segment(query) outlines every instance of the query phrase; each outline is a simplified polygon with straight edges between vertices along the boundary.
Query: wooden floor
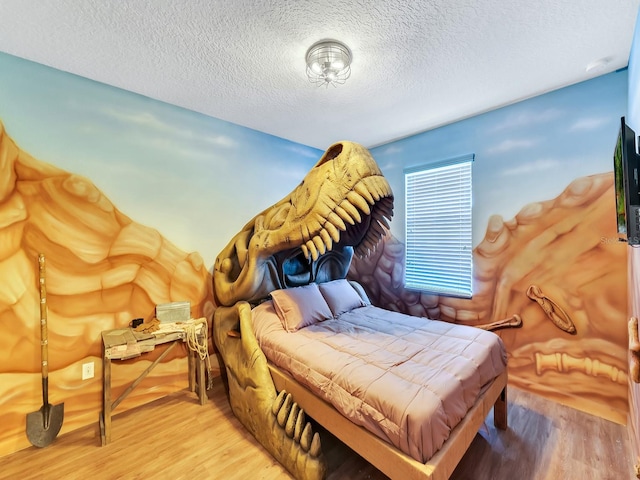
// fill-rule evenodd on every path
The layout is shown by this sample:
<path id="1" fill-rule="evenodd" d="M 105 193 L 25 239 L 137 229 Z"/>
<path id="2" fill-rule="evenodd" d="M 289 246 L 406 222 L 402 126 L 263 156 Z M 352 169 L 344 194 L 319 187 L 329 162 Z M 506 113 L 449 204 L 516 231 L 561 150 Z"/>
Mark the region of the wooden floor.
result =
<path id="1" fill-rule="evenodd" d="M 184 390 L 150 404 L 113 416 L 112 443 L 101 448 L 97 420 L 96 424 L 58 437 L 51 445 L 41 449 L 33 447 L 0 459 L 0 478 L 27 479 L 187 479 L 287 479 L 291 477 L 241 426 L 231 413 L 221 381 L 217 378 L 206 406 L 199 406 L 195 395 Z M 451 478 L 457 480 L 567 480 L 578 479 L 617 480 L 634 479 L 626 427 L 615 424 L 556 404 L 514 388 L 509 389 L 509 430 L 494 430 L 491 414 Z M 328 479 L 379 480 L 387 478 L 336 440 L 325 435 L 323 439 L 324 452 L 330 462 Z"/>

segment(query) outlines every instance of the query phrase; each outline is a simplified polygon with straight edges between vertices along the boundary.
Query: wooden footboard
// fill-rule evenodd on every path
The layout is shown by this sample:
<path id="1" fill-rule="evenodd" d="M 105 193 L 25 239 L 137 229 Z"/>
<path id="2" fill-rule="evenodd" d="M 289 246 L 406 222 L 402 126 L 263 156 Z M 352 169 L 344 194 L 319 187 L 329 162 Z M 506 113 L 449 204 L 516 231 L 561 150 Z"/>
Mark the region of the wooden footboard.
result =
<path id="1" fill-rule="evenodd" d="M 494 407 L 494 421 L 496 428 L 507 429 L 507 405 L 506 401 L 507 371 L 497 377 L 483 393 L 452 433 L 441 449 L 425 464 L 420 463 L 361 427 L 351 422 L 326 402 L 316 396 L 286 373 L 269 363 L 270 371 L 277 391 L 285 390 L 290 393 L 298 404 L 310 416 L 344 443 L 390 478 L 407 480 L 416 479 L 447 480 L 450 476 L 468 448 L 492 407 Z"/>

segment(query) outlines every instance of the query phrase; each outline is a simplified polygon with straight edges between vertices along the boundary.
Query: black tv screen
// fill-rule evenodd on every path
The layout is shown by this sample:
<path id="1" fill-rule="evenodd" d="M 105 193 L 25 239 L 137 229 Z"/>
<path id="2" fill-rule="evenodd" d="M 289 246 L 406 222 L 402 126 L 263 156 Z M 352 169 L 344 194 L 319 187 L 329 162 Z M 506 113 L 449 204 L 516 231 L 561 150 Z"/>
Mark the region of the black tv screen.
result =
<path id="1" fill-rule="evenodd" d="M 613 157 L 614 163 L 617 231 L 629 244 L 634 245 L 640 244 L 640 157 L 636 152 L 635 133 L 625 122 L 625 117 L 622 117 Z"/>

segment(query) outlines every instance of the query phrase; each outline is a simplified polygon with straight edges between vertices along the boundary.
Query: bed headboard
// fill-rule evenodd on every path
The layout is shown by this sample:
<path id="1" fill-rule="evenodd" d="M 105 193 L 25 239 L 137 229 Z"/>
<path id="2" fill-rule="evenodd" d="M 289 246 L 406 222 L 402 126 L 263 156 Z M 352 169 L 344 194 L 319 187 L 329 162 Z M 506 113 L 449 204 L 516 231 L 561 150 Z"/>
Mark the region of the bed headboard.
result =
<path id="1" fill-rule="evenodd" d="M 230 306 L 242 300 L 253 303 L 268 296 L 272 290 L 328 281 L 346 277 L 353 255 L 364 257 L 373 251 L 389 227 L 388 222 L 393 214 L 393 194 L 387 181 L 367 149 L 353 142 L 338 142 L 330 147 L 293 192 L 277 203 L 255 216 L 228 244 L 216 258 L 213 275 L 214 291 L 218 305 Z"/>

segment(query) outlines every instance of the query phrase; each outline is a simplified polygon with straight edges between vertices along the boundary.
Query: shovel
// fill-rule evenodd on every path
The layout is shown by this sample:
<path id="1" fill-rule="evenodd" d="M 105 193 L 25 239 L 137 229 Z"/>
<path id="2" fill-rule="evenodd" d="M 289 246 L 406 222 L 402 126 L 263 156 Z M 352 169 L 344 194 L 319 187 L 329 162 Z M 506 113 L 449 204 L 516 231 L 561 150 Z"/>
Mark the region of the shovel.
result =
<path id="1" fill-rule="evenodd" d="M 42 388 L 43 404 L 39 411 L 33 412 L 27 414 L 27 426 L 26 433 L 31 444 L 37 447 L 44 447 L 50 444 L 55 438 L 59 432 L 63 423 L 64 411 L 64 404 L 52 405 L 48 403 L 48 342 L 47 319 L 46 293 L 45 278 L 45 258 L 43 254 L 39 254 L 38 261 L 39 265 L 41 336 L 41 356 Z"/>

